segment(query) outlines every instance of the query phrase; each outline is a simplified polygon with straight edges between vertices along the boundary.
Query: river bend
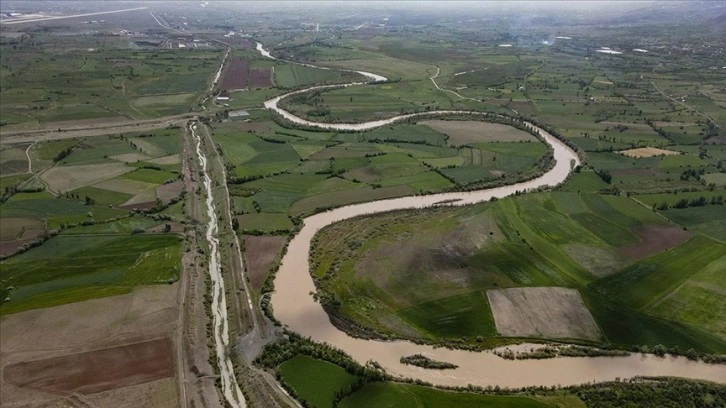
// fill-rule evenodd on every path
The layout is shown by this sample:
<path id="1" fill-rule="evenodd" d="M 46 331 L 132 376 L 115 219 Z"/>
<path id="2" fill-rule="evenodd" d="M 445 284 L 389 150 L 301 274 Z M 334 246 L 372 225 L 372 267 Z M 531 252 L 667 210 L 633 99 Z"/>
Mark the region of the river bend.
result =
<path id="1" fill-rule="evenodd" d="M 322 307 L 311 297 L 316 289 L 309 270 L 309 252 L 313 236 L 325 226 L 354 217 L 396 210 L 430 207 L 445 202 L 449 205 L 470 205 L 545 186 L 554 186 L 564 181 L 579 160 L 577 154 L 563 142 L 536 126 L 544 142 L 553 147 L 555 166 L 540 177 L 516 184 L 471 192 L 458 192 L 397 198 L 345 206 L 305 218 L 303 228 L 291 241 L 275 278 L 275 290 L 271 299 L 275 317 L 290 329 L 315 341 L 327 343 L 344 351 L 361 364 L 373 359 L 381 364 L 390 375 L 421 380 L 444 386 L 463 386 L 467 385 L 513 387 L 568 385 L 606 381 L 637 376 L 673 376 L 726 383 L 726 366 L 705 364 L 680 357 L 633 354 L 622 357 L 565 357 L 543 360 L 507 360 L 488 352 L 478 352 L 440 348 L 401 340 L 393 341 L 367 340 L 352 337 L 335 327 Z M 283 95 L 265 102 L 265 106 L 295 123 L 327 130 L 366 130 L 422 115 L 463 113 L 455 111 L 444 111 L 396 116 L 392 118 L 356 124 L 341 124 L 312 122 L 296 116 L 278 106 L 280 99 L 294 94 L 331 86 L 317 86 Z M 449 362 L 460 366 L 453 370 L 431 370 L 399 363 L 400 357 L 418 353 L 436 360 Z M 365 76 L 376 82 L 384 78 L 361 72 Z M 263 55 L 273 58 L 259 43 L 258 48 Z"/>

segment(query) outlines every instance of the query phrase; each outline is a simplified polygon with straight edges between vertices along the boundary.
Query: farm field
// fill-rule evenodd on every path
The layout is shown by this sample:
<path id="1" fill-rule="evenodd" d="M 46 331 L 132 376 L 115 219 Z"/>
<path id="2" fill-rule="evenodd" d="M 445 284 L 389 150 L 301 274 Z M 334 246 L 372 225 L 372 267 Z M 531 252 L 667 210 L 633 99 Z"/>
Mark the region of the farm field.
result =
<path id="1" fill-rule="evenodd" d="M 334 364 L 302 355 L 298 355 L 280 365 L 279 370 L 284 382 L 290 386 L 301 399 L 307 402 L 310 406 L 322 408 L 333 408 L 333 400 L 337 393 L 343 392 L 354 384 L 357 378 Z"/>
<path id="2" fill-rule="evenodd" d="M 24 39 L 18 44 L 0 44 L 2 66 L 19 68 L 32 63 L 34 70 L 4 69 L 0 72 L 3 84 L 3 102 L 0 113 L 3 118 L 0 128 L 4 131 L 28 129 L 55 128 L 69 124 L 95 124 L 110 120 L 144 119 L 187 112 L 204 89 L 209 76 L 221 59 L 221 50 L 210 49 L 198 50 L 139 50 L 129 51 L 120 49 L 112 42 L 106 43 L 97 38 L 80 36 L 69 40 L 67 36 L 41 35 L 32 40 Z M 68 51 L 76 47 L 84 47 L 80 54 Z M 52 50 L 58 48 L 67 50 L 58 54 Z M 144 63 L 153 58 L 154 64 Z"/>
<path id="3" fill-rule="evenodd" d="M 155 406 L 172 408 L 179 405 L 174 369 L 175 365 L 169 342 L 176 313 L 176 296 L 178 284 L 140 287 L 129 293 L 3 315 L 0 335 L 3 351 L 0 366 L 4 373 L 0 401 L 3 405 L 21 403 L 29 405 L 62 404 L 65 397 L 57 392 L 41 389 L 46 387 L 66 392 L 92 392 L 101 389 L 106 391 L 87 394 L 87 398 L 100 405 L 117 405 L 122 397 L 126 402 L 143 401 L 150 395 L 154 396 Z M 108 364 L 121 368 L 117 370 L 98 370 Z M 69 381 L 68 372 L 76 372 L 75 381 Z M 23 387 L 25 381 L 31 381 L 32 388 Z M 147 363 L 134 364 L 140 357 Z M 31 372 L 34 363 L 37 370 Z"/>
<path id="4" fill-rule="evenodd" d="M 376 407 L 385 406 L 408 407 L 521 407 L 543 408 L 551 406 L 531 398 L 514 396 L 498 396 L 482 395 L 444 391 L 415 385 L 391 383 L 374 383 L 366 385 L 359 390 L 342 400 L 339 406 L 344 407 Z"/>
<path id="5" fill-rule="evenodd" d="M 532 135 L 511 127 L 494 123 L 477 125 L 470 121 L 458 128 L 459 144 L 468 136 L 472 142 L 457 146 L 444 134 L 428 126 L 417 124 L 402 124 L 360 133 L 326 133 L 284 129 L 271 122 L 257 121 L 240 125 L 232 123 L 214 127 L 214 137 L 221 147 L 230 173 L 229 187 L 241 232 L 261 232 L 290 231 L 293 218 L 327 208 L 375 199 L 391 198 L 416 193 L 427 193 L 466 187 L 471 188 L 481 184 L 509 182 L 537 170 L 547 153 L 547 148 Z"/>
<path id="6" fill-rule="evenodd" d="M 149 235 L 140 233 L 180 231 L 169 216 L 154 217 L 144 214 L 131 215 L 128 210 L 159 211 L 180 199 L 184 186 L 179 180 L 180 169 L 181 138 L 176 128 L 144 134 L 114 136 L 55 142 L 43 142 L 32 146 L 28 153 L 38 172 L 32 175 L 30 190 L 21 183 L 19 192 L 9 195 L 0 206 L 3 229 L 0 246 L 4 258 L 23 252 L 2 261 L 1 287 L 3 302 L 0 311 L 4 314 L 129 292 L 136 286 L 175 282 L 178 278 L 182 244 L 175 234 Z"/>
<path id="7" fill-rule="evenodd" d="M 429 80 L 396 83 L 370 84 L 364 86 L 314 91 L 292 96 L 283 100 L 281 106 L 298 116 L 323 122 L 361 122 L 390 117 L 401 114 L 453 108 L 463 109 L 463 105 L 458 105 L 450 98 L 436 89 Z"/>
<path id="8" fill-rule="evenodd" d="M 232 57 L 228 63 L 218 87 L 224 91 L 241 90 L 246 88 L 247 86 L 249 74 L 249 68 L 248 61 L 245 59 L 237 57 Z"/>
<path id="9" fill-rule="evenodd" d="M 2 262 L 2 297 L 7 300 L 0 306 L 0 311 L 4 314 L 41 307 L 46 307 L 115 294 L 127 293 L 137 285 L 164 284 L 172 283 L 178 279 L 181 254 L 180 240 L 177 236 L 155 235 L 134 236 L 130 235 L 85 236 L 81 235 L 58 236 L 37 247 Z"/>
<path id="10" fill-rule="evenodd" d="M 357 4 L 196 2 L 183 7 L 159 1 L 109 13 L 110 2 L 3 2 L 0 32 L 0 364 L 1 406 L 95 406 L 516 407 L 725 406 L 726 399 L 718 365 L 726 354 L 726 132 L 726 99 L 723 60 L 723 7 L 717 2 L 646 4 L 537 4 L 515 7 L 503 4 Z M 538 125 L 570 146 L 580 158 L 563 185 L 533 189 L 467 207 L 454 207 L 445 199 L 426 209 L 403 210 L 343 220 L 318 231 L 310 249 L 294 246 L 308 216 L 342 206 L 400 197 L 491 188 L 536 177 L 552 166 L 553 150 L 524 128 L 523 121 Z M 362 339 L 345 340 L 322 319 L 339 349 L 297 335 L 274 299 L 275 274 L 288 251 L 308 255 L 314 284 L 305 288 L 337 328 Z M 499 371 L 482 363 L 480 375 L 471 376 L 461 349 L 482 351 L 489 362 L 509 357 L 518 343 L 552 343 L 576 353 L 638 352 L 621 360 L 584 358 L 538 361 L 496 361 L 504 367 L 574 367 L 560 372 L 603 383 L 550 388 L 548 373 Z M 312 122 L 357 123 L 437 110 L 462 110 L 459 115 L 426 115 L 363 131 L 338 131 L 300 124 L 264 106 L 273 97 L 301 89 L 278 105 Z M 397 347 L 411 343 L 433 344 L 438 362 Z M 689 378 L 715 378 L 719 384 L 662 377 L 630 378 L 667 372 Z M 384 376 L 383 367 L 393 374 L 400 363 L 412 381 Z M 357 349 L 369 337 L 391 341 Z M 374 83 L 356 70 L 387 77 Z M 456 386 L 439 390 L 422 381 Z M 511 384 L 535 385 L 513 391 Z"/>
<path id="11" fill-rule="evenodd" d="M 284 89 L 289 88 L 293 88 L 310 85 L 353 82 L 362 81 L 363 79 L 359 74 L 337 70 L 328 70 L 301 65 L 279 62 L 274 65 L 274 83 L 280 88 Z"/>
<path id="12" fill-rule="evenodd" d="M 180 199 L 183 189 L 182 183 L 178 180 L 181 168 L 179 156 L 181 151 L 179 132 L 175 129 L 157 131 L 149 134 L 125 135 L 94 138 L 44 142 L 33 145 L 28 152 L 34 172 L 22 177 L 18 175 L 2 177 L 13 186 L 0 205 L 0 221 L 13 225 L 0 239 L 0 254 L 5 257 L 47 238 L 54 232 L 75 226 L 102 223 L 129 216 L 128 211 L 138 209 L 147 211 L 153 208 L 161 210 Z"/>
<path id="13" fill-rule="evenodd" d="M 502 344 L 517 338 L 571 338 L 623 346 L 660 344 L 713 352 L 724 352 L 726 338 L 709 328 L 724 303 L 716 298 L 719 284 L 711 271 L 722 263 L 723 244 L 704 236 L 685 232 L 679 227 L 669 226 L 664 218 L 624 196 L 552 192 L 505 199 L 464 209 L 437 209 L 392 213 L 349 220 L 326 228 L 317 236 L 311 255 L 311 271 L 318 287 L 318 295 L 329 313 L 338 314 L 373 332 L 437 342 L 459 339 L 476 344 Z M 688 299 L 694 291 L 709 291 L 714 295 L 701 297 L 709 306 Z M 673 302 L 687 306 L 691 311 L 676 312 Z M 704 306 L 715 313 L 697 315 Z M 534 296 L 536 290 L 549 292 Z M 575 332 L 564 328 L 570 323 Z M 488 301 L 481 298 L 485 290 Z M 501 296 L 511 290 L 513 295 Z"/>
<path id="14" fill-rule="evenodd" d="M 250 283 L 255 290 L 259 290 L 264 282 L 274 262 L 280 255 L 283 246 L 286 242 L 285 236 L 262 236 L 248 235 L 243 236 L 245 251 L 247 257 L 246 262 L 247 267 L 250 277 Z"/>

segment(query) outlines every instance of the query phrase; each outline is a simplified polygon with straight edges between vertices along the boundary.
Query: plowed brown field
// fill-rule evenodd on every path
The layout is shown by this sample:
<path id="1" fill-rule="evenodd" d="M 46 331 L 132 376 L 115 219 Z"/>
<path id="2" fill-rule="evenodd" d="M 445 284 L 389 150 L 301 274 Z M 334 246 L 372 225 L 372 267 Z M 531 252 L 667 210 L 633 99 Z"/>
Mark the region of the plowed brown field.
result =
<path id="1" fill-rule="evenodd" d="M 174 365 L 171 341 L 167 338 L 92 351 L 18 363 L 5 367 L 3 377 L 13 385 L 60 393 L 77 393 L 91 394 L 148 382 L 174 376 Z"/>

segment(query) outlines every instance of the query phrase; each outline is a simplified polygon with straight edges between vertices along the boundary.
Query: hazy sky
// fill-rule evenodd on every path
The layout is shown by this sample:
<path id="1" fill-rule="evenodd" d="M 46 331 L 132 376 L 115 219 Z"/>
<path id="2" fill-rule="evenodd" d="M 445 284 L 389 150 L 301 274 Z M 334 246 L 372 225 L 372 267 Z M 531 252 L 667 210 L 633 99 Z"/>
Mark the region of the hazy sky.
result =
<path id="1" fill-rule="evenodd" d="M 395 1 L 375 0 L 371 1 L 337 0 L 285 1 L 281 0 L 263 1 L 218 1 L 211 0 L 210 3 L 216 6 L 229 7 L 236 6 L 258 10 L 276 10 L 317 9 L 338 10 L 347 9 L 370 10 L 406 10 L 427 11 L 446 10 L 450 11 L 465 10 L 493 10 L 519 12 L 525 11 L 541 13 L 542 12 L 563 10 L 580 14 L 599 13 L 609 11 L 620 12 L 647 7 L 656 7 L 660 4 L 667 3 L 673 5 L 674 1 L 661 2 L 653 1 L 635 1 L 619 0 L 611 1 L 601 0 L 597 1 L 571 0 L 514 0 L 480 1 L 442 0 L 431 1 L 417 0 L 399 0 Z"/>

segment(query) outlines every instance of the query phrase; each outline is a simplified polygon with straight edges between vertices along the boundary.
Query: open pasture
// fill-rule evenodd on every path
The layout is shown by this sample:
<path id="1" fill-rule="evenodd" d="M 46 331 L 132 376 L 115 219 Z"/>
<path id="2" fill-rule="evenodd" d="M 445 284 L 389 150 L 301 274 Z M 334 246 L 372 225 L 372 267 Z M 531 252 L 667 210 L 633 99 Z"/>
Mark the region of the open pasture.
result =
<path id="1" fill-rule="evenodd" d="M 306 401 L 311 407 L 320 408 L 332 408 L 334 399 L 336 395 L 352 386 L 356 382 L 357 377 L 347 372 L 342 368 L 331 363 L 304 355 L 298 355 L 286 361 L 279 366 L 279 371 L 284 382 L 288 384 L 302 400 Z"/>
<path id="2" fill-rule="evenodd" d="M 397 185 L 399 186 L 381 187 L 376 188 L 365 186 L 355 188 L 351 190 L 345 190 L 333 192 L 322 192 L 313 196 L 303 198 L 297 201 L 290 207 L 289 211 L 291 215 L 295 215 L 308 214 L 316 210 L 375 200 L 411 195 L 415 192 L 411 187 L 404 185 Z"/>
<path id="3" fill-rule="evenodd" d="M 484 88 L 496 86 L 518 79 L 523 79 L 536 68 L 537 64 L 535 60 L 522 60 L 522 61 L 500 64 L 492 64 L 479 70 L 463 73 L 452 78 L 449 83 L 452 87 L 461 86 Z"/>
<path id="4" fill-rule="evenodd" d="M 725 245 L 701 236 L 695 236 L 684 244 L 672 250 L 663 252 L 635 263 L 614 275 L 605 278 L 595 283 L 593 287 L 601 293 L 612 298 L 619 303 L 638 309 L 646 308 L 654 304 L 687 280 L 695 273 L 704 268 L 713 261 L 723 255 L 726 249 Z"/>
<path id="5" fill-rule="evenodd" d="M 726 284 L 723 278 L 723 272 L 726 268 L 726 256 L 721 256 L 693 275 L 685 282 L 661 300 L 649 308 L 649 312 L 666 317 L 674 317 L 681 321 L 686 322 L 726 340 L 726 323 L 723 319 L 726 308 L 723 298 L 726 294 Z"/>
<path id="6" fill-rule="evenodd" d="M 41 220 L 25 218 L 8 218 L 2 218 L 2 229 L 0 232 L 0 241 L 7 241 L 21 238 L 24 233 L 29 230 L 43 230 L 44 226 Z"/>
<path id="7" fill-rule="evenodd" d="M 61 231 L 61 235 L 87 235 L 98 234 L 102 235 L 117 234 L 130 234 L 136 231 L 149 231 L 158 226 L 163 225 L 163 221 L 158 221 L 142 215 L 136 214 L 124 217 L 115 220 L 87 225 L 83 225 L 65 229 Z"/>
<path id="8" fill-rule="evenodd" d="M 438 109 L 447 109 L 455 107 L 452 98 L 433 87 L 430 81 L 388 83 L 315 91 L 297 95 L 284 99 L 281 103 L 286 109 L 299 116 L 314 120 L 326 122 L 359 122 L 390 117 L 404 113 L 422 112 Z"/>
<path id="9" fill-rule="evenodd" d="M 73 194 L 74 198 L 77 194 L 79 200 L 84 200 L 86 196 L 97 205 L 111 206 L 118 207 L 133 197 L 133 195 L 122 192 L 108 190 L 91 186 L 86 186 L 74 190 L 68 195 Z"/>
<path id="10" fill-rule="evenodd" d="M 416 305 L 398 312 L 399 316 L 416 327 L 420 331 L 433 338 L 460 338 L 480 336 L 492 337 L 496 335 L 492 311 L 486 298 L 480 291 L 436 300 Z"/>
<path id="11" fill-rule="evenodd" d="M 363 80 L 363 77 L 358 74 L 333 70 L 328 70 L 290 63 L 279 62 L 273 67 L 274 83 L 281 88 L 294 88 L 307 85 L 354 82 Z"/>
<path id="12" fill-rule="evenodd" d="M 385 76 L 391 80 L 426 80 L 435 73 L 435 68 L 429 65 L 421 63 L 404 58 L 397 58 L 390 55 L 383 55 L 380 53 L 347 48 L 336 47 L 324 48 L 316 47 L 315 51 L 319 53 L 315 58 L 315 62 L 320 65 L 335 68 L 359 70 L 376 73 Z"/>
<path id="13" fill-rule="evenodd" d="M 722 205 L 713 205 L 711 206 L 682 208 L 684 209 L 674 208 L 662 212 L 664 215 L 673 221 L 682 225 L 686 226 L 690 229 L 700 232 L 723 243 L 726 243 L 726 214 Z"/>
<path id="14" fill-rule="evenodd" d="M 58 127 L 60 122 L 79 120 L 93 120 L 124 117 L 138 119 L 188 112 L 194 97 L 205 90 L 207 81 L 214 71 L 221 51 L 212 49 L 176 50 L 129 50 L 119 46 L 113 41 L 102 41 L 98 36 L 57 36 L 52 33 L 38 33 L 32 42 L 26 42 L 20 47 L 0 43 L 2 65 L 16 68 L 0 70 L 3 86 L 3 104 L 1 109 L 2 129 L 39 128 L 47 124 Z M 174 95 L 173 98 L 149 100 L 145 98 L 161 95 Z M 31 64 L 34 69 L 18 69 Z M 69 46 L 79 48 L 71 52 L 67 51 Z M 175 94 L 184 94 L 182 99 Z"/>
<path id="15" fill-rule="evenodd" d="M 28 159 L 26 155 L 26 150 L 31 144 L 18 144 L 16 145 L 4 145 L 0 146 L 0 173 L 3 176 L 7 176 L 25 173 L 28 173 Z"/>
<path id="16" fill-rule="evenodd" d="M 62 193 L 116 178 L 134 170 L 133 168 L 117 162 L 113 163 L 94 164 L 70 166 L 57 166 L 50 169 L 41 175 L 41 179 L 47 183 L 49 189 L 55 193 Z"/>
<path id="17" fill-rule="evenodd" d="M 66 165 L 71 166 L 106 163 L 113 163 L 118 162 L 110 158 L 116 156 L 143 153 L 134 148 L 130 142 L 118 136 L 85 138 L 73 147 L 71 153 L 62 159 L 59 163 L 61 166 Z"/>
<path id="18" fill-rule="evenodd" d="M 39 192 L 35 193 L 17 193 L 0 206 L 0 211 L 3 217 L 29 218 L 45 222 L 47 229 L 57 229 L 63 224 L 79 224 L 85 221 L 102 221 L 126 215 L 126 212 L 104 206 L 88 206 L 76 201 L 63 198 L 58 198 L 46 192 Z"/>
<path id="19" fill-rule="evenodd" d="M 426 123 L 420 122 L 414 125 L 406 124 L 401 124 L 376 128 L 368 132 L 353 134 L 339 134 L 334 139 L 349 142 L 371 141 L 380 142 L 394 142 L 417 143 L 438 146 L 445 146 L 447 141 L 446 133 L 428 126 L 422 126 Z"/>
<path id="20" fill-rule="evenodd" d="M 266 232 L 283 231 L 289 231 L 293 226 L 292 222 L 286 214 L 274 213 L 251 213 L 237 216 L 240 227 L 240 231 L 245 232 L 253 232 L 262 231 Z"/>
<path id="21" fill-rule="evenodd" d="M 0 191 L 5 192 L 7 188 L 19 186 L 27 180 L 33 176 L 28 173 L 24 173 L 26 174 L 6 175 L 3 174 L 0 178 Z"/>

